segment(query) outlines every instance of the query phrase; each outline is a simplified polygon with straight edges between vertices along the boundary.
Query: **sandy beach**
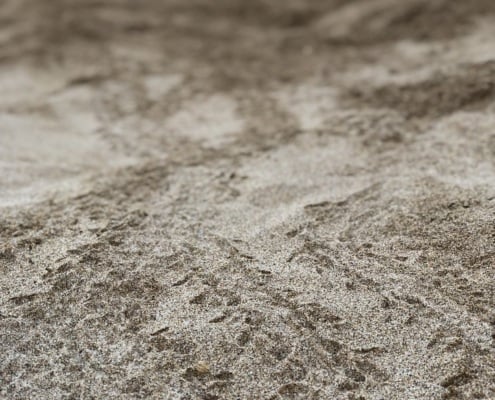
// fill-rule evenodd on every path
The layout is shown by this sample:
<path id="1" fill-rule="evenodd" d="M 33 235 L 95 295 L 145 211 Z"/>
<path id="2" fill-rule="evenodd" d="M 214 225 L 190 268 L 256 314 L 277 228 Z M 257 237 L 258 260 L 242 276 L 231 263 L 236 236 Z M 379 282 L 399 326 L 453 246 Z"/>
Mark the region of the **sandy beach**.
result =
<path id="1" fill-rule="evenodd" d="M 495 3 L 491 0 L 141 0 L 2 0 L 0 12 L 0 399 L 84 399 L 249 400 L 313 399 L 346 400 L 495 399 Z"/>

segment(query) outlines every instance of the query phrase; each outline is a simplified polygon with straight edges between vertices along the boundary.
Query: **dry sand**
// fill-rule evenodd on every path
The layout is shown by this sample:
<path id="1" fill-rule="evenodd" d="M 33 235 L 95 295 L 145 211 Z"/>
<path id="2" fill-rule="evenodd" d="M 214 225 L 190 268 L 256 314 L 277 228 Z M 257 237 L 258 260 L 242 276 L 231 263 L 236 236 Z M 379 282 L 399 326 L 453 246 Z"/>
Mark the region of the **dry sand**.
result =
<path id="1" fill-rule="evenodd" d="M 495 399 L 495 2 L 491 0 L 142 0 L 2 0 L 0 6 L 0 397 L 4 399 L 385 399 Z"/>

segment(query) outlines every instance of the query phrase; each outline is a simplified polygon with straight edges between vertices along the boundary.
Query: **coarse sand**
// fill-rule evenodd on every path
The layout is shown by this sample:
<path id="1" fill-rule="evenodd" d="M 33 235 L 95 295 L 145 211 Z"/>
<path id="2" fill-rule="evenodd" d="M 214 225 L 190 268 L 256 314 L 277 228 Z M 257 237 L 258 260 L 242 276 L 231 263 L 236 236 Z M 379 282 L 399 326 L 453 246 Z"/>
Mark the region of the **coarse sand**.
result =
<path id="1" fill-rule="evenodd" d="M 327 399 L 332 400 L 495 399 L 495 4 L 494 0 L 50 0 L 1 0 L 0 5 L 0 399 L 154 399 L 177 400 Z"/>

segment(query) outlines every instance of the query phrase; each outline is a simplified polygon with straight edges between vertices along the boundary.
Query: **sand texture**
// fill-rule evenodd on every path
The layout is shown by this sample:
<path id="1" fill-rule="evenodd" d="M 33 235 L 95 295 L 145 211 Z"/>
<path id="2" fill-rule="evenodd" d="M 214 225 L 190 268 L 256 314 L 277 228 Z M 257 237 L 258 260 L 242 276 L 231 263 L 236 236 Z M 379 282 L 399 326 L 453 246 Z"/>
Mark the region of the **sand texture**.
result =
<path id="1" fill-rule="evenodd" d="M 0 399 L 316 400 L 495 399 L 495 1 L 487 0 L 1 0 L 0 5 Z"/>

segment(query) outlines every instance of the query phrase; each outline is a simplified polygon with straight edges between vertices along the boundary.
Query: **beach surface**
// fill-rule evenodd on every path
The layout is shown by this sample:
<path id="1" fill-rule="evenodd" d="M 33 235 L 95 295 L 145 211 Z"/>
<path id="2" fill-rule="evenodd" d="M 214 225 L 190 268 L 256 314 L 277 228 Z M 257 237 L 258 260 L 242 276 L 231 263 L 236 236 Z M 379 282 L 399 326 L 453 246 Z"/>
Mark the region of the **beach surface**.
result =
<path id="1" fill-rule="evenodd" d="M 333 399 L 338 400 L 495 399 L 495 2 L 491 0 L 452 1 L 444 0 L 105 0 L 2 0 L 0 12 L 0 399 L 129 399 L 224 400 Z"/>

